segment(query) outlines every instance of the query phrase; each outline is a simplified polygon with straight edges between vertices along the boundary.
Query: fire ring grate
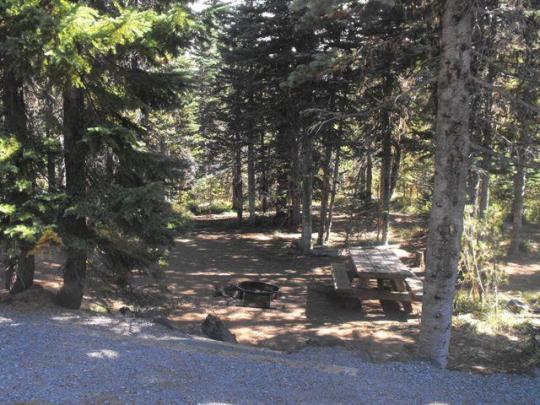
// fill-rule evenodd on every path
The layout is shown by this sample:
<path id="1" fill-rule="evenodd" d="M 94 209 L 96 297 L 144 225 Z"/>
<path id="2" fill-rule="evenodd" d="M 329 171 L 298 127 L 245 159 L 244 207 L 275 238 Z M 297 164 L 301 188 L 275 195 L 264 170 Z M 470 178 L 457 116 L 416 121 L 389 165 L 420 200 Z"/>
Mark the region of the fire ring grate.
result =
<path id="1" fill-rule="evenodd" d="M 240 297 L 244 306 L 263 308 L 270 308 L 272 299 L 277 298 L 279 289 L 277 286 L 259 281 L 246 281 L 238 283 L 238 289 L 240 293 Z"/>

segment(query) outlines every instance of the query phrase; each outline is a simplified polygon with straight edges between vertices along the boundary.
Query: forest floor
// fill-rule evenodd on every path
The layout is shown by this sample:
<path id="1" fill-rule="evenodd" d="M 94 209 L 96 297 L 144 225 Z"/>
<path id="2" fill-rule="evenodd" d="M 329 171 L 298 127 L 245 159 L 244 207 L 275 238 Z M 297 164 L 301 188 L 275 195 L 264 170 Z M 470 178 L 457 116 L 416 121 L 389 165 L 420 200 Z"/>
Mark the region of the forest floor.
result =
<path id="1" fill-rule="evenodd" d="M 116 312 L 126 306 L 140 316 L 165 317 L 173 324 L 189 334 L 200 334 L 200 324 L 208 314 L 215 314 L 225 321 L 240 343 L 291 352 L 310 346 L 339 346 L 353 351 L 365 360 L 377 362 L 389 360 L 408 361 L 413 359 L 415 343 L 419 330 L 420 304 L 415 304 L 413 314 L 385 314 L 377 301 L 366 301 L 360 306 L 358 302 L 338 300 L 327 292 L 331 283 L 330 263 L 347 259 L 301 255 L 292 242 L 299 236 L 264 224 L 238 229 L 233 218 L 222 215 L 195 218 L 194 230 L 190 234 L 177 238 L 169 257 L 169 262 L 157 278 L 151 278 L 141 272 L 131 276 L 129 290 L 120 291 L 91 277 L 84 301 L 84 309 L 100 312 Z M 450 364 L 450 368 L 487 373 L 501 371 L 525 371 L 530 368 L 530 341 L 518 328 L 494 331 L 483 328 L 466 316 L 457 316 L 454 328 Z M 510 279 L 500 298 L 521 298 L 523 293 L 539 294 L 540 290 L 540 227 L 528 226 L 532 250 L 508 263 L 506 267 Z M 243 308 L 236 299 L 215 296 L 215 287 L 255 278 L 280 286 L 281 297 L 272 303 L 272 309 Z M 425 218 L 393 214 L 393 240 L 398 254 L 407 265 L 413 265 L 414 252 L 423 247 Z M 55 253 L 43 257 L 38 267 L 37 284 L 49 290 L 58 288 L 61 281 L 61 258 Z M 332 245 L 343 245 L 347 228 L 353 232 L 349 240 L 350 245 L 371 243 L 375 229 L 353 230 L 346 216 L 337 216 Z M 516 315 L 504 314 L 540 327 L 540 314 Z"/>

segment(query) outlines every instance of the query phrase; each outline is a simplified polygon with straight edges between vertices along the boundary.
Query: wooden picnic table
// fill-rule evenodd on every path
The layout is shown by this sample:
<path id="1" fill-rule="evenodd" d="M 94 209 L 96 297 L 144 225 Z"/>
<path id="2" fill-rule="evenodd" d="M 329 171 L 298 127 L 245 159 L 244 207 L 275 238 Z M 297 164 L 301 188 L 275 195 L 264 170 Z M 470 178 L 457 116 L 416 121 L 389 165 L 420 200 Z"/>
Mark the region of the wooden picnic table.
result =
<path id="1" fill-rule="evenodd" d="M 338 294 L 347 295 L 353 295 L 361 299 L 379 299 L 384 309 L 394 309 L 398 302 L 402 306 L 404 311 L 408 313 L 412 312 L 412 301 L 422 301 L 422 281 L 401 262 L 393 250 L 389 247 L 355 247 L 349 249 L 353 270 L 347 271 L 344 265 L 334 265 L 333 271 L 334 287 Z M 377 288 L 368 288 L 369 280 L 377 280 Z M 359 287 L 353 287 L 351 282 L 355 278 L 359 279 Z"/>

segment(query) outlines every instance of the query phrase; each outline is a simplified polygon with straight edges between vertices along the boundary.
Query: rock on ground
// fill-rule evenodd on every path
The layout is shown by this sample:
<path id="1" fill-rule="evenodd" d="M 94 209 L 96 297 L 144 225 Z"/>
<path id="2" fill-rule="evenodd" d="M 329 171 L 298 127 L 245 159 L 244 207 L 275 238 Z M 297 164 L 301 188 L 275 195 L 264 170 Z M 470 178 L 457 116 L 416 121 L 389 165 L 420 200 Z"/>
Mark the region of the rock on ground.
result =
<path id="1" fill-rule="evenodd" d="M 231 343 L 237 343 L 236 336 L 229 330 L 225 324 L 219 317 L 209 314 L 206 318 L 202 324 L 201 328 L 203 333 L 210 338 L 216 340 Z"/>

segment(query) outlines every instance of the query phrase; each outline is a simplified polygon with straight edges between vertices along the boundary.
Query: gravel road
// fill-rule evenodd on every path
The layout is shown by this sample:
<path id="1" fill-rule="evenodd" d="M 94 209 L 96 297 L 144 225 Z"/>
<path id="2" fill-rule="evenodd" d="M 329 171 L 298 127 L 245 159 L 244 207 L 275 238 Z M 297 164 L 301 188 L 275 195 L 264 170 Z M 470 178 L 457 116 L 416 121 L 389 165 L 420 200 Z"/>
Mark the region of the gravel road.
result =
<path id="1" fill-rule="evenodd" d="M 142 320 L 97 316 L 81 313 L 38 311 L 24 314 L 0 305 L 0 403 L 75 404 L 206 404 L 219 403 L 238 404 L 261 403 L 275 404 L 288 403 L 327 404 L 421 404 L 436 403 L 459 404 L 540 404 L 540 376 L 502 375 L 481 376 L 467 373 L 437 370 L 423 363 L 395 363 L 375 364 L 367 363 L 347 351 L 335 348 L 310 348 L 295 354 L 286 354 L 222 344 L 188 336 Z"/>

